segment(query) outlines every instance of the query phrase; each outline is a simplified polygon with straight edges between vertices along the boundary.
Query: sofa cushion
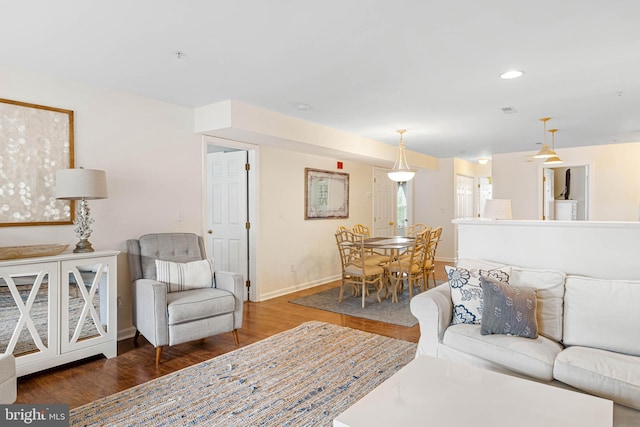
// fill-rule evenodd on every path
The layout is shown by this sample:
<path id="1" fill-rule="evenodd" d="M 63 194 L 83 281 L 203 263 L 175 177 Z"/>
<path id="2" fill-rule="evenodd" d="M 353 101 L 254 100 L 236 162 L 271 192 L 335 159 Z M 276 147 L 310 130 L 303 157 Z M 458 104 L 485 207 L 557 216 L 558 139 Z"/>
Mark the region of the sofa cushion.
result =
<path id="1" fill-rule="evenodd" d="M 235 307 L 235 300 L 234 295 L 230 292 L 225 290 L 214 288 L 206 288 L 170 293 L 167 294 L 168 312 L 168 325 L 174 325 L 233 312 Z"/>
<path id="2" fill-rule="evenodd" d="M 631 356 L 599 349 L 574 346 L 566 349 L 557 356 L 554 366 L 554 377 L 558 380 L 591 394 L 615 401 L 620 404 L 640 410 L 640 359 L 636 356 Z"/>
<path id="3" fill-rule="evenodd" d="M 508 283 L 511 267 L 503 267 L 489 270 L 479 269 L 468 269 L 460 267 L 445 266 L 451 293 L 451 298 L 453 305 L 453 313 L 452 324 L 468 323 L 469 324 L 480 324 L 482 313 L 482 288 L 480 282 L 480 277 L 490 277 L 496 280 Z"/>
<path id="4" fill-rule="evenodd" d="M 563 335 L 563 307 L 564 287 L 566 275 L 562 272 L 552 270 L 530 269 L 517 267 L 513 266 L 510 280 L 510 284 L 521 287 L 531 287 L 536 289 L 537 307 L 537 321 L 539 334 L 558 342 L 562 341 Z"/>
<path id="5" fill-rule="evenodd" d="M 456 350 L 485 359 L 512 371 L 545 381 L 551 381 L 553 377 L 553 366 L 555 357 L 563 348 L 560 344 L 542 336 L 533 339 L 503 335 L 481 335 L 480 325 L 461 324 L 449 326 L 446 331 L 443 338 L 443 344 Z"/>
<path id="6" fill-rule="evenodd" d="M 213 286 L 214 269 L 213 259 L 198 260 L 185 263 L 179 263 L 170 261 L 158 260 L 155 261 L 156 265 L 157 280 L 167 284 L 167 288 L 168 292 L 177 292 L 192 289 L 205 288 L 209 288 Z"/>
<path id="7" fill-rule="evenodd" d="M 481 325 L 481 335 L 496 334 L 512 335 L 528 338 L 537 338 L 538 334 L 536 315 L 536 289 L 528 287 L 517 287 L 488 278 L 482 277 L 480 279 L 483 292 L 483 303 Z"/>
<path id="8" fill-rule="evenodd" d="M 580 346 L 598 348 L 623 353 L 640 356 L 640 285 L 640 281 L 606 280 L 575 276 L 567 276 L 564 303 L 564 333 L 563 342 L 568 346 Z"/>

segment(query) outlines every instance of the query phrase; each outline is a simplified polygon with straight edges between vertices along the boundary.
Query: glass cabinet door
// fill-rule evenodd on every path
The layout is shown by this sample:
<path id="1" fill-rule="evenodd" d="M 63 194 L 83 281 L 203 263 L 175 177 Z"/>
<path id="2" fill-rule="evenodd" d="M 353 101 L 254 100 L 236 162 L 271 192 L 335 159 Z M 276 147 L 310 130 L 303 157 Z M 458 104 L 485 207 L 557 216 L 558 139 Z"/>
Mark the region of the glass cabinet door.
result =
<path id="1" fill-rule="evenodd" d="M 112 272 L 114 268 L 112 258 L 106 257 L 62 261 L 61 266 L 61 293 L 62 297 L 61 312 L 61 351 L 64 352 L 83 347 L 87 345 L 93 345 L 100 341 L 111 339 L 115 336 L 115 321 L 109 316 L 109 292 L 116 287 L 110 287 L 110 281 L 115 281 Z"/>
<path id="2" fill-rule="evenodd" d="M 0 267 L 0 353 L 10 353 L 17 357 L 27 356 L 31 359 L 48 357 L 56 352 L 57 309 L 57 263 L 39 263 L 38 264 L 14 266 L 10 267 Z"/>

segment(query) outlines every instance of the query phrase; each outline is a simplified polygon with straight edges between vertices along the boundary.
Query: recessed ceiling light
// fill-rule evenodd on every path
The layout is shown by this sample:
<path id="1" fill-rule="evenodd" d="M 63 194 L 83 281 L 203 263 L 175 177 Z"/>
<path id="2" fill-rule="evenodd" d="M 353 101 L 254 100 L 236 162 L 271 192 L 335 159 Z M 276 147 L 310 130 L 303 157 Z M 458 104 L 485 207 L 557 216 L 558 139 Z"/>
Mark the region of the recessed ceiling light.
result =
<path id="1" fill-rule="evenodd" d="M 302 111 L 307 111 L 311 108 L 310 107 L 308 104 L 299 102 L 293 102 L 291 103 L 297 110 Z"/>
<path id="2" fill-rule="evenodd" d="M 511 70 L 500 74 L 500 78 L 505 79 L 513 79 L 518 78 L 524 75 L 524 72 L 519 70 Z"/>

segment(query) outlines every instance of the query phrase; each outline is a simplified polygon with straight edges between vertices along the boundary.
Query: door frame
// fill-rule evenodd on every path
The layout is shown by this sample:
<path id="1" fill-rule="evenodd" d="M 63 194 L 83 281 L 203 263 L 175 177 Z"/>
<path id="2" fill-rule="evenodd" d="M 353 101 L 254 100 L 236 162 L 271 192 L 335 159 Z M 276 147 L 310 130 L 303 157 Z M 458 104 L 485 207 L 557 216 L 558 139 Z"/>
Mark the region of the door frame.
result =
<path id="1" fill-rule="evenodd" d="M 586 188 L 585 193 L 585 221 L 589 221 L 591 217 L 591 212 L 593 212 L 593 199 L 592 195 L 594 186 L 594 170 L 592 162 L 565 162 L 565 163 L 553 165 L 548 165 L 540 164 L 538 170 L 538 218 L 542 218 L 543 212 L 543 206 L 544 196 L 543 198 L 544 187 L 543 183 L 544 169 L 557 169 L 566 168 L 585 167 L 585 182 Z"/>
<path id="2" fill-rule="evenodd" d="M 202 209 L 202 232 L 203 237 L 207 233 L 209 212 L 208 207 L 208 195 L 207 188 L 208 174 L 207 149 L 208 145 L 227 147 L 246 151 L 248 155 L 248 159 L 250 166 L 250 172 L 247 178 L 248 192 L 247 196 L 248 210 L 248 221 L 251 225 L 248 232 L 248 239 L 247 250 L 249 275 L 248 279 L 251 283 L 248 296 L 245 292 L 245 296 L 251 301 L 258 301 L 260 283 L 257 278 L 257 239 L 259 228 L 259 146 L 238 141 L 206 135 L 202 135 L 202 183 L 201 187 Z M 212 250 L 208 246 L 207 251 Z"/>

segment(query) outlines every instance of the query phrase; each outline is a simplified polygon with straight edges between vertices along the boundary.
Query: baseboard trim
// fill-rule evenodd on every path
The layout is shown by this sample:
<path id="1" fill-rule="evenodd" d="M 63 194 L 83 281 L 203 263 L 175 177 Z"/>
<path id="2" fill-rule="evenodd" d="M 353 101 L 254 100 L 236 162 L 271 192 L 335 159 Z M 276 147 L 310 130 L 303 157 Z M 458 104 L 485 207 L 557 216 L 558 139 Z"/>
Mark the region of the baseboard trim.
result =
<path id="1" fill-rule="evenodd" d="M 298 291 L 333 282 L 340 279 L 342 275 L 338 275 L 316 280 L 296 285 L 286 288 L 260 295 L 256 302 L 260 302 L 292 293 Z"/>
<path id="2" fill-rule="evenodd" d="M 132 326 L 126 329 L 118 330 L 117 336 L 117 340 L 120 341 L 127 339 L 132 338 L 135 336 L 136 328 Z"/>

